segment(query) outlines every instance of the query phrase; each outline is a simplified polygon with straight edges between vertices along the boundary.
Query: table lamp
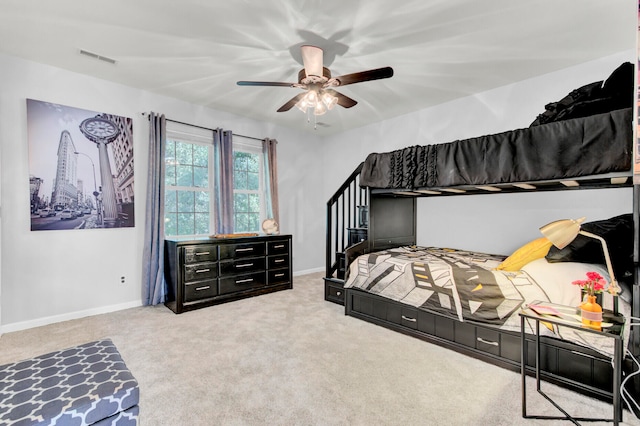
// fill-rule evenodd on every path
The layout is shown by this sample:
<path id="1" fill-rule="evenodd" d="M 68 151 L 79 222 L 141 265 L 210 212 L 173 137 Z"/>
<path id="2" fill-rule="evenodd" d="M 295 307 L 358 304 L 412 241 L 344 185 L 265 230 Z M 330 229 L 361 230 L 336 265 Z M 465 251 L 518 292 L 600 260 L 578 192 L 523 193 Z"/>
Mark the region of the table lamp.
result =
<path id="1" fill-rule="evenodd" d="M 582 217 L 578 219 L 565 219 L 552 222 L 541 227 L 540 231 L 553 245 L 559 249 L 563 249 L 573 241 L 579 234 L 601 241 L 606 264 L 610 279 L 609 293 L 616 296 L 620 293 L 620 289 L 615 278 L 606 241 L 600 236 L 581 230 L 581 224 L 586 218 Z M 618 314 L 618 303 L 617 298 L 614 298 L 614 313 Z"/>

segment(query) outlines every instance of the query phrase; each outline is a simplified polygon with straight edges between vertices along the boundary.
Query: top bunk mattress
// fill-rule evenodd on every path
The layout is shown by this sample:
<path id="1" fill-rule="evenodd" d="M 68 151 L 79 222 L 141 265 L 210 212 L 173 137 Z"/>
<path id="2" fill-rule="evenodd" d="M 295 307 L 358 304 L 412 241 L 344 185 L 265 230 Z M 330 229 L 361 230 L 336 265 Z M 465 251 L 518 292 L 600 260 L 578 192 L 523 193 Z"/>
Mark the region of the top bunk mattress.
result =
<path id="1" fill-rule="evenodd" d="M 411 189 L 542 181 L 564 179 L 603 174 L 630 171 L 632 162 L 633 122 L 632 108 L 624 108 L 604 113 L 534 126 L 527 128 L 446 143 L 421 146 L 414 146 L 385 153 L 372 153 L 365 159 L 360 178 L 360 186 L 378 189 Z"/>

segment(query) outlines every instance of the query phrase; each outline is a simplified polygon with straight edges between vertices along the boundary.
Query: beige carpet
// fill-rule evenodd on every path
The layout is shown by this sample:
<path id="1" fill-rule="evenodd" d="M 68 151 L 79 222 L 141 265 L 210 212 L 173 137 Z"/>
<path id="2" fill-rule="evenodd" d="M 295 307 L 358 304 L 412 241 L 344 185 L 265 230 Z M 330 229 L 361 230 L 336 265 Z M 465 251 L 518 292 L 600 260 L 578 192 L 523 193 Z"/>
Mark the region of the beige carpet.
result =
<path id="1" fill-rule="evenodd" d="M 0 338 L 0 365 L 105 337 L 113 340 L 140 385 L 140 420 L 143 425 L 552 425 L 566 422 L 521 419 L 520 378 L 518 374 L 416 339 L 344 315 L 343 307 L 323 301 L 322 273 L 295 277 L 293 289 L 176 315 L 163 306 L 137 308 L 6 334 Z M 611 417 L 611 405 L 545 383 L 545 388 L 567 411 L 585 416 Z M 534 392 L 534 381 L 529 379 L 529 413 L 556 415 L 556 410 Z M 640 421 L 625 409 L 624 424 L 640 425 Z"/>

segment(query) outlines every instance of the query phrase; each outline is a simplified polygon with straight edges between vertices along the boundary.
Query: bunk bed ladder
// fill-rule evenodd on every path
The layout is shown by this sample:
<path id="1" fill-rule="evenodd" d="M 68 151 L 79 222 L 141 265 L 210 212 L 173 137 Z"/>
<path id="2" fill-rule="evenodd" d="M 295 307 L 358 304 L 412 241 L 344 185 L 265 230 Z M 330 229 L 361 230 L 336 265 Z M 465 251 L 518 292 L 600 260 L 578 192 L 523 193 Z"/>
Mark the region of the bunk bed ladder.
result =
<path id="1" fill-rule="evenodd" d="M 326 247 L 325 300 L 341 303 L 343 298 L 342 284 L 344 283 L 345 265 L 344 253 L 346 248 L 356 240 L 366 239 L 367 223 L 368 192 L 359 186 L 360 174 L 364 163 L 361 163 L 351 174 L 327 202 Z"/>

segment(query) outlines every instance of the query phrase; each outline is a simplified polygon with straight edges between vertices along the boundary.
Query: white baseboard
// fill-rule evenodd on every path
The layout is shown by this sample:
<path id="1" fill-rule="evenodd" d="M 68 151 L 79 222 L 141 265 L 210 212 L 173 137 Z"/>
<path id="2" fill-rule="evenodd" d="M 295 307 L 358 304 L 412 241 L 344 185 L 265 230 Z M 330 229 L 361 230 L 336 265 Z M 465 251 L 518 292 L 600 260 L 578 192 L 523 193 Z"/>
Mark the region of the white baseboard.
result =
<path id="1" fill-rule="evenodd" d="M 142 301 L 142 300 L 107 306 L 91 309 L 63 314 L 40 318 L 32 320 L 2 325 L 0 328 L 0 334 L 24 330 L 32 328 L 85 317 L 113 312 L 126 309 L 142 306 Z"/>
<path id="2" fill-rule="evenodd" d="M 130 302 L 74 312 L 35 319 L 16 323 L 7 324 L 0 326 L 0 335 L 6 333 L 24 330 L 36 327 L 43 326 L 55 323 L 82 318 L 95 315 L 103 314 L 136 307 L 142 306 L 142 300 Z M 315 268 L 293 272 L 293 276 L 298 276 L 325 271 L 324 266 Z"/>
<path id="3" fill-rule="evenodd" d="M 295 277 L 296 276 L 304 275 L 312 273 L 321 272 L 325 271 L 325 268 L 323 267 L 317 267 L 319 268 L 315 268 L 304 270 L 298 271 L 294 271 L 292 275 Z"/>

